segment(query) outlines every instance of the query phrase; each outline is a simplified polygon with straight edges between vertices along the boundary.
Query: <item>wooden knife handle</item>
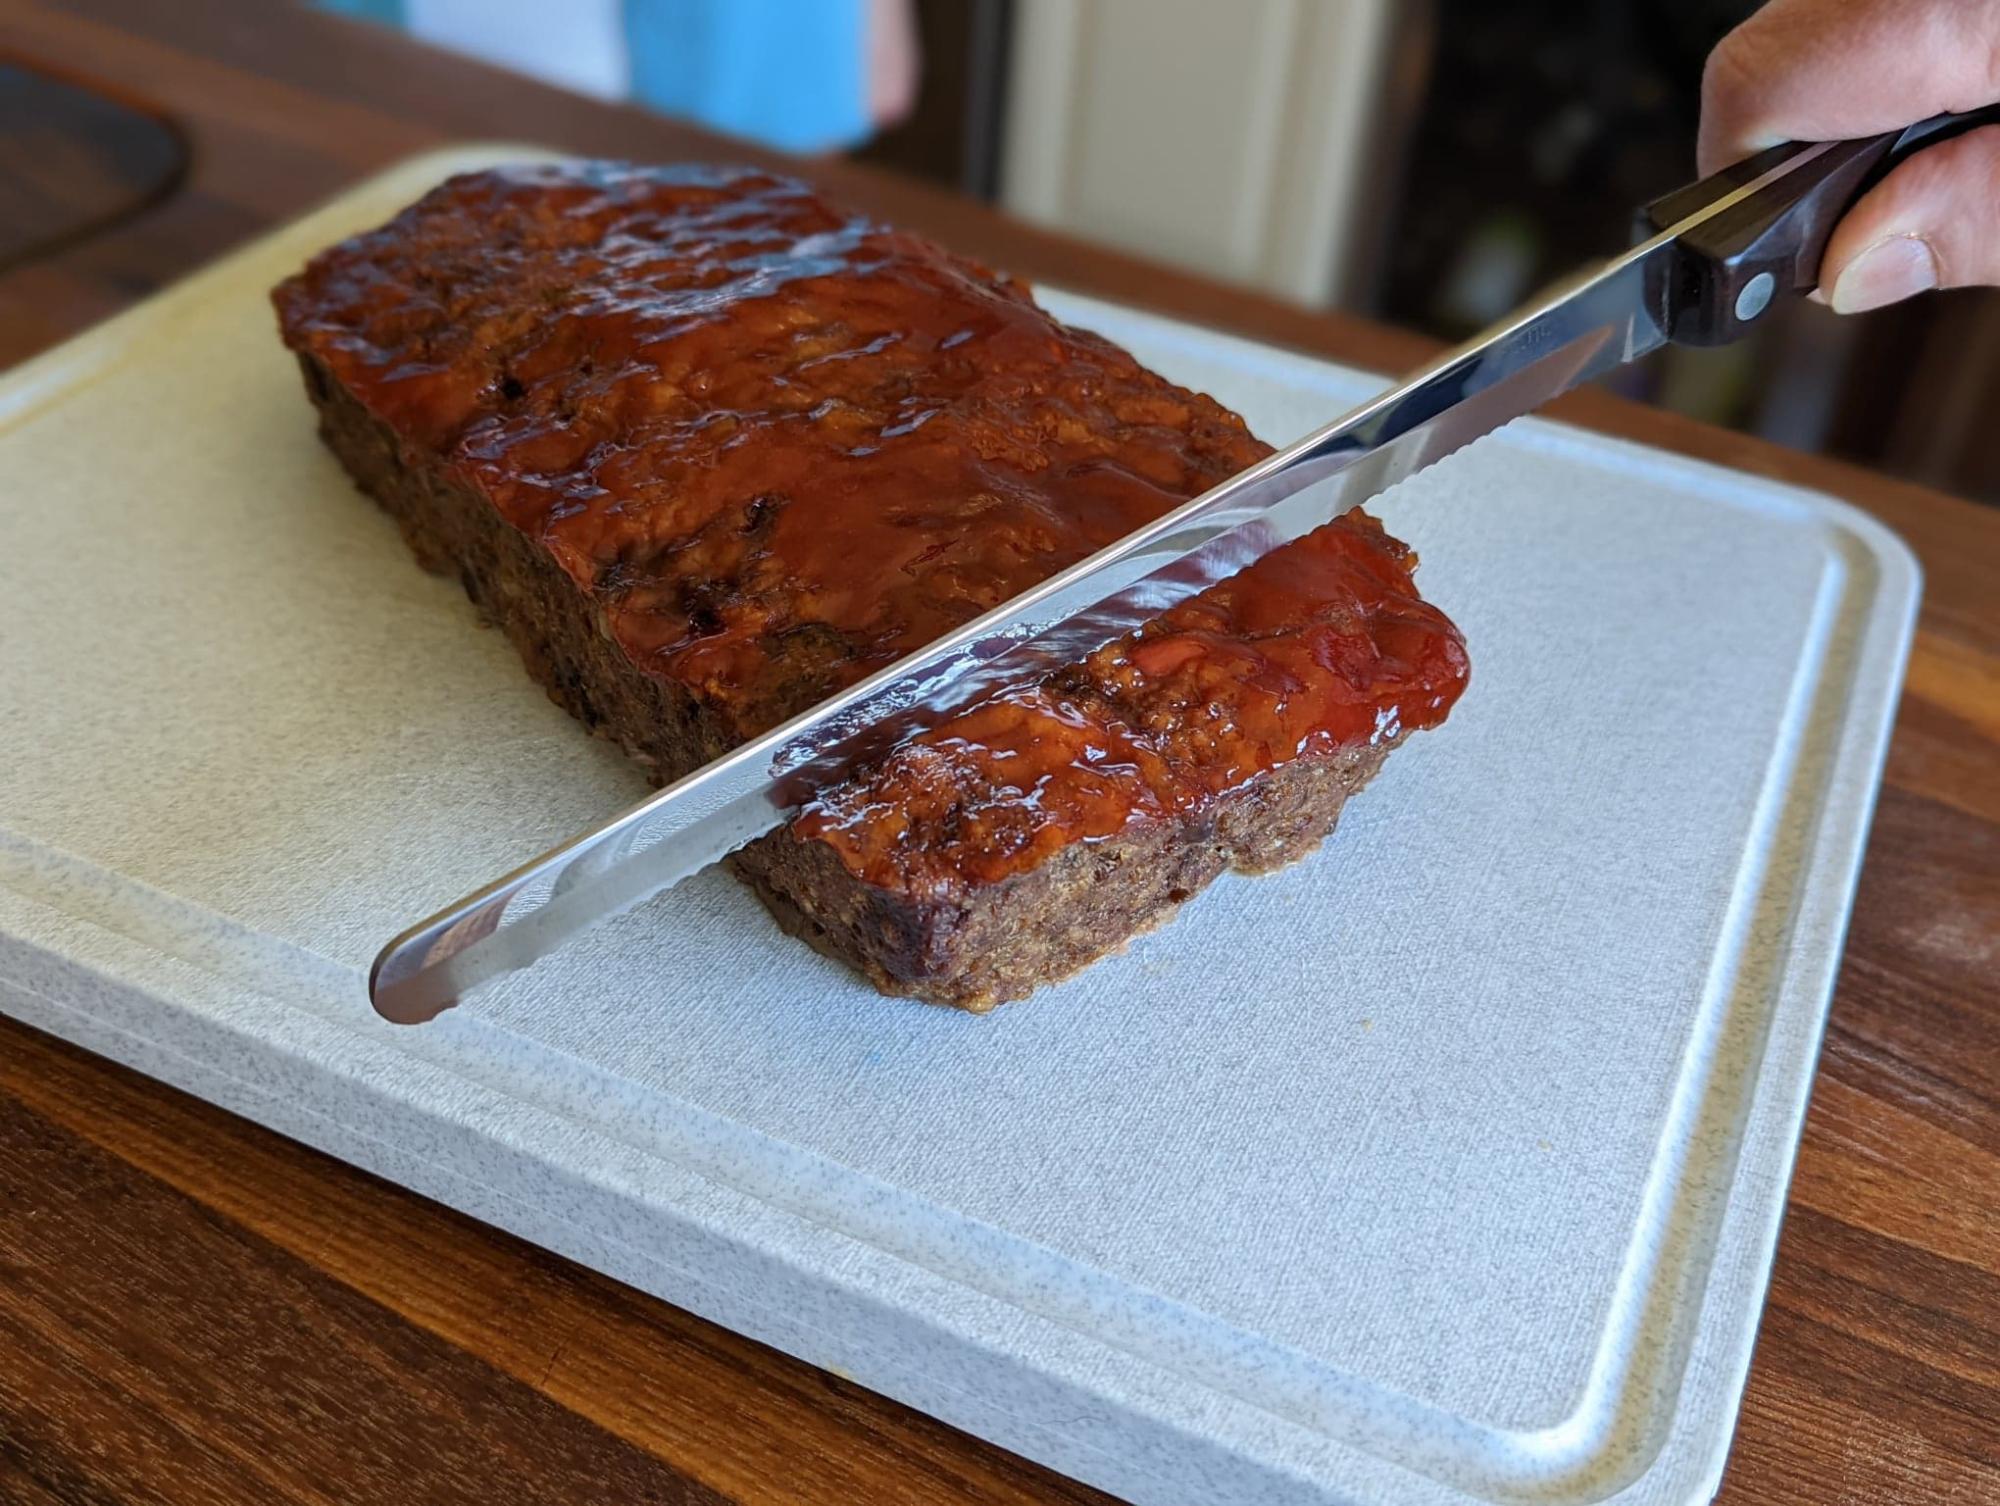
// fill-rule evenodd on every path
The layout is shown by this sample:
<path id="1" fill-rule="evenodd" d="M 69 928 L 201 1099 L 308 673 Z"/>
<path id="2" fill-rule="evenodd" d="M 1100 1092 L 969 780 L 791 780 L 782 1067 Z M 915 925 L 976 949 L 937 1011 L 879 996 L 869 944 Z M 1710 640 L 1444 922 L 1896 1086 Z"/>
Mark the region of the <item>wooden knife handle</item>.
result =
<path id="1" fill-rule="evenodd" d="M 1677 344 L 1718 345 L 1741 337 L 1779 294 L 1806 292 L 1817 285 L 1823 252 L 1835 226 L 1853 204 L 1898 164 L 1926 146 L 1988 124 L 2000 124 L 2000 104 L 1965 113 L 1940 115 L 1893 133 L 1834 143 L 1789 143 L 1772 148 L 1655 200 L 1639 212 L 1638 227 L 1641 239 L 1668 230 L 1768 175 L 1762 186 L 1682 234 L 1661 296 L 1668 333 Z"/>

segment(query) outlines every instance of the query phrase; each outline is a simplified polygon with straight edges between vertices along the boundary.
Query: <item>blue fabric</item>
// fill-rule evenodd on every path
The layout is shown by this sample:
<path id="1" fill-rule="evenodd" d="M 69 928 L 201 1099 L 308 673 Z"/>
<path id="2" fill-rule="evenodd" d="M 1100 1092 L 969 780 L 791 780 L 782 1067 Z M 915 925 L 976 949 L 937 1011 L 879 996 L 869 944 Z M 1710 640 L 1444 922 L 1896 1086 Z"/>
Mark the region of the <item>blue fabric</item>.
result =
<path id="1" fill-rule="evenodd" d="M 873 128 L 867 108 L 866 0 L 623 0 L 622 10 L 633 98 L 647 106 L 783 150 L 809 153 L 836 150 L 865 141 Z M 321 9 L 399 27 L 407 20 L 403 0 L 313 0 Z M 562 7 L 548 6 L 548 25 L 562 25 Z"/>
<path id="2" fill-rule="evenodd" d="M 398 27 L 404 22 L 404 12 L 401 0 L 314 0 L 319 8 L 355 18 Z"/>
<path id="3" fill-rule="evenodd" d="M 864 140 L 872 127 L 867 108 L 864 0 L 625 0 L 624 11 L 634 97 L 649 106 L 782 149 L 801 152 L 831 151 Z"/>

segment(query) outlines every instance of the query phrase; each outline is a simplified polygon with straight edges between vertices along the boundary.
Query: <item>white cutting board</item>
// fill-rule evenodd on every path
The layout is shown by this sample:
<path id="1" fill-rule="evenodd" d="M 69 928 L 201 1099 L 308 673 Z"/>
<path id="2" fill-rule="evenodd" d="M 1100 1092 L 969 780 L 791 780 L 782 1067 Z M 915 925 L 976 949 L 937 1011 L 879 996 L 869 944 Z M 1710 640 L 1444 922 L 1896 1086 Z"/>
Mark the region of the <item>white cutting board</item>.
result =
<path id="1" fill-rule="evenodd" d="M 640 795 L 640 778 L 549 704 L 450 582 L 427 576 L 323 450 L 264 292 L 315 248 L 383 218 L 447 172 L 511 155 L 489 147 L 421 158 L 0 382 L 0 1008 L 1108 1489 L 1142 1502 L 1695 1502 L 1714 1489 L 1738 1402 L 1914 612 L 1917 570 L 1882 527 L 1834 500 L 1536 421 L 1515 425 L 1385 497 L 1380 513 L 1423 553 L 1422 586 L 1466 630 L 1474 680 L 1448 724 L 1399 750 L 1320 855 L 1266 880 L 1227 879 L 1127 954 L 985 1019 L 883 998 L 779 932 L 746 890 L 712 870 L 424 1028 L 378 1023 L 361 984 L 372 951 L 405 923 Z M 1105 305 L 1049 293 L 1046 302 L 1287 440 L 1371 392 L 1373 378 Z"/>

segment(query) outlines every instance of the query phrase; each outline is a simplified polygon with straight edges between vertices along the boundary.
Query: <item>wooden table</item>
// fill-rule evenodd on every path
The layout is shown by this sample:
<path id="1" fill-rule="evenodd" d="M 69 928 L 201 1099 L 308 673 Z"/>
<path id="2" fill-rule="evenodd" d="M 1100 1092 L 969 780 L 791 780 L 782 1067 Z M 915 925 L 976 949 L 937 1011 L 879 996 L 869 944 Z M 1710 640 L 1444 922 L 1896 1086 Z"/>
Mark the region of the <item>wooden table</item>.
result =
<path id="1" fill-rule="evenodd" d="M 10 1502 L 1007 1502 L 1105 1499 L 990 1446 L 34 1031 L 0 1021 L 0 1498 Z M 1925 605 L 1724 1501 L 1995 1503 L 2000 1489 L 2000 513 L 1592 394 L 1559 405 L 1566 419 L 1842 495 L 1888 521 L 1918 550 L 1928 575 Z M 192 143 L 191 171 L 156 207 L 0 277 L 0 366 L 65 337 L 392 159 L 451 140 L 506 138 L 643 158 L 761 156 L 674 124 L 551 91 L 358 27 L 270 4 L 4 4 L 0 48 L 153 102 Z M 836 161 L 804 169 L 849 200 L 1025 274 L 1382 370 L 1412 363 L 1426 342 L 1345 318 L 1311 314 L 1029 229 L 974 204 Z"/>

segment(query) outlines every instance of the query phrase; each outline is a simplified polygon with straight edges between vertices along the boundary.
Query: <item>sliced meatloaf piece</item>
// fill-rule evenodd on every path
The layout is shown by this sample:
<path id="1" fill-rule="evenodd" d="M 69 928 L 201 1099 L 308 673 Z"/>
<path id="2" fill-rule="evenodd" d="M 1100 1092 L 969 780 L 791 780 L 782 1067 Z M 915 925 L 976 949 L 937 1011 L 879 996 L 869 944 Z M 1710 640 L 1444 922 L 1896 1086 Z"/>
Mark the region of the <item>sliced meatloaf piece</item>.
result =
<path id="1" fill-rule="evenodd" d="M 554 697 L 665 782 L 777 724 L 1268 454 L 1238 417 L 1036 307 L 1020 283 L 826 203 L 802 184 L 755 171 L 577 162 L 455 177 L 385 226 L 331 248 L 273 292 L 285 341 L 299 356 L 325 439 L 431 568 L 454 573 Z M 1225 867 L 1268 869 L 1311 847 L 1401 734 L 1442 720 L 1466 679 L 1462 640 L 1410 584 L 1414 557 L 1369 519 L 1351 514 L 1042 685 L 974 707 L 823 793 L 797 820 L 732 860 L 785 924 L 888 990 L 979 1009 L 1065 974 L 1156 922 Z"/>

